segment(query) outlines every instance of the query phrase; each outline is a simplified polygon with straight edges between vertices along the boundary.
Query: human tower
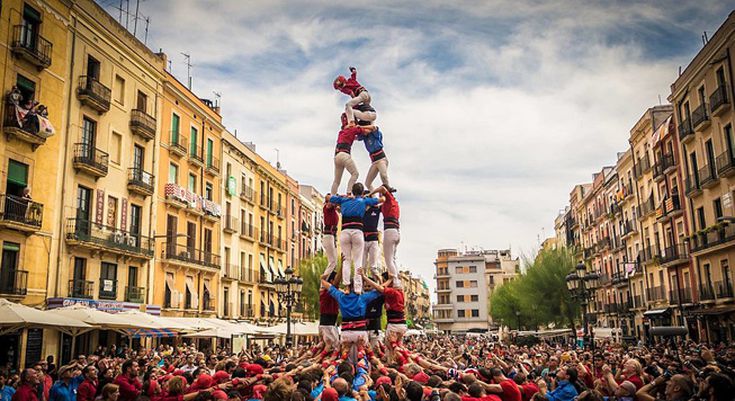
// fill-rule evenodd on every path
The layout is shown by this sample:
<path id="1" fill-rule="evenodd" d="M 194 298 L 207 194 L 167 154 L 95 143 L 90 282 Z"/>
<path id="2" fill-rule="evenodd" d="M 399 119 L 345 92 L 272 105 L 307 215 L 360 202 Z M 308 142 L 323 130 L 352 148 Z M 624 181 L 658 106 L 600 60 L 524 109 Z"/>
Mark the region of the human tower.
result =
<path id="1" fill-rule="evenodd" d="M 333 83 L 335 89 L 349 96 L 341 117 L 341 124 L 334 155 L 334 179 L 330 192 L 325 196 L 323 239 L 323 246 L 329 263 L 322 277 L 320 295 L 320 347 L 317 351 L 323 359 L 330 355 L 344 359 L 350 358 L 354 363 L 367 363 L 366 356 L 387 354 L 389 358 L 400 357 L 401 340 L 406 330 L 404 295 L 395 260 L 396 249 L 400 240 L 399 205 L 394 195 L 395 189 L 389 185 L 387 157 L 383 148 L 383 134 L 376 125 L 377 114 L 371 103 L 370 92 L 357 81 L 357 69 L 350 67 L 351 77 L 338 76 Z M 363 141 L 371 160 L 365 184 L 358 182 L 359 173 L 351 155 L 353 142 Z M 379 267 L 379 219 L 383 216 L 383 250 L 387 271 L 381 273 Z M 337 272 L 337 249 L 336 242 L 338 224 L 342 224 L 339 239 L 342 255 L 342 268 Z M 338 195 L 344 170 L 350 173 L 345 195 Z M 388 321 L 384 336 L 381 329 L 381 319 L 384 308 Z M 379 174 L 383 185 L 373 188 L 373 182 Z M 341 324 L 339 329 L 336 324 L 341 313 Z"/>

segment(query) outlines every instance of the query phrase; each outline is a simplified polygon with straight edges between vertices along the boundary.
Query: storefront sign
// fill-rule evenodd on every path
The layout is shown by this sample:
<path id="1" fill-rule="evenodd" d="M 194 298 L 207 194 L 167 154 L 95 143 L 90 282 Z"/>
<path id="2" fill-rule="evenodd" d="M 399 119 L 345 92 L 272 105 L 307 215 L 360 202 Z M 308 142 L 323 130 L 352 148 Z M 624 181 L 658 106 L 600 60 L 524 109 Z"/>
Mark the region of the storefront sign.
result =
<path id="1" fill-rule="evenodd" d="M 165 196 L 177 200 L 186 204 L 188 208 L 200 210 L 210 215 L 219 217 L 221 214 L 221 209 L 220 205 L 208 200 L 203 197 L 184 188 L 172 183 L 168 183 L 165 187 Z"/>

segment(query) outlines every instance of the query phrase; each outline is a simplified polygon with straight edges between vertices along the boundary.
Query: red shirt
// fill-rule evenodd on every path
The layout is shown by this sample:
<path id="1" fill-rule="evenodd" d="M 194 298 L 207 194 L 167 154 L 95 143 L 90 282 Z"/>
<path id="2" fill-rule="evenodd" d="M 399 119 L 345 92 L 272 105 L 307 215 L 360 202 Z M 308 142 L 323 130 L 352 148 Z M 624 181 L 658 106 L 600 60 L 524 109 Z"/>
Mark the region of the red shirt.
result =
<path id="1" fill-rule="evenodd" d="M 19 386 L 14 394 L 11 399 L 11 401 L 38 401 L 37 393 L 36 388 L 27 384 L 24 384 Z"/>
<path id="2" fill-rule="evenodd" d="M 324 314 L 337 315 L 339 311 L 339 305 L 336 299 L 329 294 L 327 290 L 321 289 L 319 294 L 320 314 Z"/>
<path id="3" fill-rule="evenodd" d="M 637 375 L 635 374 L 632 375 L 626 378 L 622 378 L 616 383 L 620 384 L 624 381 L 629 381 L 635 385 L 637 390 L 638 390 L 644 386 L 642 379 Z"/>
<path id="4" fill-rule="evenodd" d="M 353 71 L 350 76 L 346 81 L 345 85 L 340 89 L 341 92 L 352 97 L 356 97 L 355 91 L 363 86 L 356 80 L 356 71 Z"/>
<path id="5" fill-rule="evenodd" d="M 522 401 L 522 397 L 520 389 L 514 381 L 509 379 L 507 379 L 499 383 L 503 390 L 500 397 L 503 401 Z"/>
<path id="6" fill-rule="evenodd" d="M 131 378 L 124 374 L 119 374 L 116 378 L 113 383 L 118 385 L 120 394 L 117 401 L 135 401 L 140 394 L 141 388 L 142 390 L 142 385 L 138 378 Z"/>
<path id="7" fill-rule="evenodd" d="M 323 222 L 325 226 L 337 226 L 339 223 L 339 217 L 335 206 L 334 206 L 329 203 L 325 203 L 323 210 Z"/>
<path id="8" fill-rule="evenodd" d="M 394 311 L 403 312 L 405 309 L 405 305 L 404 294 L 402 290 L 389 287 L 385 287 L 384 293 L 385 307 L 387 311 Z"/>
<path id="9" fill-rule="evenodd" d="M 467 396 L 462 396 L 461 399 L 463 401 L 502 401 L 500 397 L 494 394 L 488 394 L 480 398 L 473 397 Z"/>
<path id="10" fill-rule="evenodd" d="M 79 386 L 77 390 L 77 401 L 94 401 L 96 393 L 97 387 L 97 382 L 94 382 L 86 378 Z"/>
<path id="11" fill-rule="evenodd" d="M 523 401 L 528 401 L 532 398 L 534 394 L 540 391 L 538 387 L 535 383 L 531 382 L 527 382 L 520 386 L 521 387 L 522 397 Z"/>
<path id="12" fill-rule="evenodd" d="M 346 127 L 339 131 L 338 136 L 337 144 L 347 145 L 351 146 L 355 140 L 357 136 L 363 133 L 362 128 L 358 126 L 351 127 Z"/>
<path id="13" fill-rule="evenodd" d="M 386 218 L 391 218 L 400 219 L 400 209 L 397 201 L 391 192 L 386 191 L 385 200 L 382 206 L 381 211 L 385 219 Z"/>

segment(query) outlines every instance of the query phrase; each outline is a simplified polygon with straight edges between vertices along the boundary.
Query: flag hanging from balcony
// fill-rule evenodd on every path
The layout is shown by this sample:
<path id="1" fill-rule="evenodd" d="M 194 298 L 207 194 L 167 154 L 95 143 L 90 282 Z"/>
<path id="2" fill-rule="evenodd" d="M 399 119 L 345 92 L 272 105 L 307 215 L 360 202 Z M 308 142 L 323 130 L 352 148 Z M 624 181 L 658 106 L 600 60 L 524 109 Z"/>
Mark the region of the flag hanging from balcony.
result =
<path id="1" fill-rule="evenodd" d="M 671 120 L 671 116 L 669 116 L 654 132 L 652 139 L 652 146 L 655 146 L 666 133 L 670 124 Z"/>

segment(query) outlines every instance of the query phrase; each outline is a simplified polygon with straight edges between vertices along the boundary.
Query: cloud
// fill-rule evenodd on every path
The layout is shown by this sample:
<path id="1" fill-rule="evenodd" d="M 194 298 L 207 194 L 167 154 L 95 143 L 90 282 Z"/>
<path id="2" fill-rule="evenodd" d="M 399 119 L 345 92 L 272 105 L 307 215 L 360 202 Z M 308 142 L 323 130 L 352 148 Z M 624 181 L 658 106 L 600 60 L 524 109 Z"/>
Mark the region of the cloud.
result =
<path id="1" fill-rule="evenodd" d="M 278 147 L 282 163 L 296 179 L 326 191 L 332 179 L 332 154 L 345 97 L 331 89 L 332 78 L 354 64 L 360 68 L 360 81 L 369 88 L 385 138 L 392 182 L 402 203 L 402 237 L 398 262 L 431 282 L 436 249 L 462 245 L 490 248 L 512 247 L 515 254 L 532 252 L 543 227 L 546 236 L 553 234 L 553 220 L 575 183 L 591 181 L 591 173 L 615 162 L 616 152 L 626 149 L 629 129 L 646 109 L 665 97 L 679 65 L 685 65 L 700 47 L 700 31 L 714 32 L 733 5 L 720 2 L 493 1 L 453 1 L 426 0 L 401 2 L 375 1 L 369 3 L 294 1 L 160 1 L 141 4 L 152 20 L 150 39 L 154 49 L 162 48 L 174 61 L 173 72 L 181 78 L 186 73 L 178 53 L 192 54 L 195 91 L 206 97 L 211 90 L 221 91 L 225 124 L 244 140 L 255 142 L 262 156 L 273 161 Z M 353 153 L 364 179 L 370 162 L 358 142 Z"/>

